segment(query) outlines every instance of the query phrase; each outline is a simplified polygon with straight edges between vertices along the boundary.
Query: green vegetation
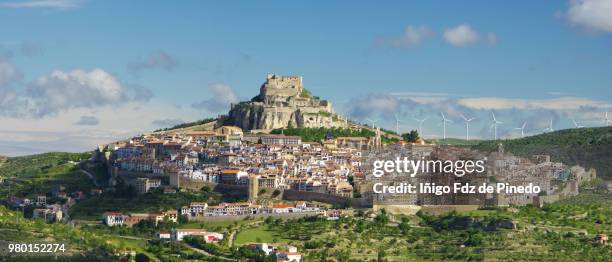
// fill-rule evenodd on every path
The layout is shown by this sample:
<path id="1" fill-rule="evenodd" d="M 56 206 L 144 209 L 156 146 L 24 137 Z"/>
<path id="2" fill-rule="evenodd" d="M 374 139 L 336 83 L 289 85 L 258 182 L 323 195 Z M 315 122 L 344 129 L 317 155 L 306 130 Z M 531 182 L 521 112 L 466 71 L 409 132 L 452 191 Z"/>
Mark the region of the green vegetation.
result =
<path id="1" fill-rule="evenodd" d="M 312 93 L 308 90 L 305 88 L 303 88 L 301 93 L 300 96 L 306 98 L 310 98 L 312 97 Z"/>
<path id="2" fill-rule="evenodd" d="M 311 142 L 320 141 L 324 140 L 326 135 L 331 134 L 334 138 L 341 137 L 371 137 L 376 136 L 374 132 L 368 129 L 364 128 L 357 130 L 341 128 L 295 128 L 290 126 L 285 129 L 275 129 L 271 131 L 271 134 L 282 134 L 294 136 L 300 136 L 304 142 Z M 397 142 L 398 139 L 388 137 L 383 135 L 381 138 L 383 143 L 388 143 Z"/>
<path id="3" fill-rule="evenodd" d="M 330 117 L 332 114 L 329 112 L 323 111 L 319 111 L 319 112 L 318 114 L 325 117 Z"/>
<path id="4" fill-rule="evenodd" d="M 76 162 L 89 159 L 92 155 L 89 153 L 66 153 L 52 152 L 41 154 L 17 157 L 4 158 L 4 161 L 0 160 L 3 164 L 0 167 L 0 172 L 5 177 L 26 177 L 30 178 L 45 172 L 54 167 L 71 162 Z"/>
<path id="5" fill-rule="evenodd" d="M 93 183 L 80 169 L 77 162 L 89 159 L 91 155 L 88 153 L 45 153 L 36 155 L 7 158 L 0 166 L 0 173 L 5 179 L 5 185 L 10 184 L 11 195 L 23 197 L 30 197 L 36 194 L 43 194 L 50 191 L 56 185 L 61 185 L 65 186 L 67 192 L 82 191 L 86 192 L 95 187 Z M 8 194 L 9 186 L 3 186 L 0 190 L 0 194 L 5 196 Z"/>
<path id="6" fill-rule="evenodd" d="M 20 213 L 9 210 L 3 206 L 0 206 L 0 241 L 8 241 L 40 243 L 42 239 L 46 243 L 65 243 L 66 257 L 60 256 L 59 261 L 83 261 L 87 260 L 96 261 L 120 261 L 114 254 L 123 250 L 123 239 L 113 242 L 107 241 L 116 237 L 105 234 L 92 234 L 91 232 L 61 224 L 47 224 L 41 220 L 35 220 L 25 219 Z M 2 261 L 49 261 L 55 259 L 51 256 L 36 256 L 35 260 L 28 257 L 4 257 Z"/>
<path id="7" fill-rule="evenodd" d="M 205 124 L 210 123 L 217 120 L 214 118 L 208 118 L 200 120 L 197 121 L 184 123 L 180 124 L 167 128 L 163 128 L 155 130 L 154 132 L 168 131 L 178 129 L 186 128 Z"/>
<path id="8" fill-rule="evenodd" d="M 607 179 L 612 179 L 612 154 L 610 154 L 610 149 L 612 145 L 612 127 L 598 127 L 592 128 L 567 129 L 518 139 L 514 139 L 493 141 L 482 141 L 472 148 L 487 151 L 492 151 L 496 150 L 499 143 L 503 144 L 505 151 L 524 157 L 529 157 L 536 154 L 546 154 L 551 156 L 551 160 L 565 163 L 571 165 L 580 165 L 587 168 L 596 168 L 598 176 Z"/>
<path id="9" fill-rule="evenodd" d="M 417 130 L 412 130 L 408 133 L 405 133 L 400 136 L 406 141 L 409 142 L 416 142 L 420 137 Z"/>
<path id="10" fill-rule="evenodd" d="M 320 261 L 377 260 L 381 257 L 389 261 L 491 260 L 550 260 L 573 261 L 587 258 L 592 261 L 607 261 L 612 254 L 612 249 L 594 242 L 594 235 L 598 233 L 610 234 L 612 221 L 612 206 L 601 201 L 582 206 L 562 203 L 546 205 L 541 208 L 529 206 L 470 211 L 458 213 L 453 212 L 442 215 L 427 215 L 419 212 L 416 216 L 392 215 L 382 211 L 373 218 L 359 211 L 355 217 L 346 217 L 336 221 L 328 221 L 322 218 L 314 217 L 287 220 L 267 218 L 264 223 L 245 224 L 235 227 L 238 231 L 234 243 L 266 242 L 285 243 L 296 246 L 308 261 Z"/>
<path id="11" fill-rule="evenodd" d="M 92 196 L 74 205 L 70 211 L 71 215 L 74 219 L 95 220 L 99 220 L 104 212 L 108 211 L 112 211 L 129 213 L 166 211 L 171 209 L 175 210 L 192 202 L 203 202 L 216 203 L 220 197 L 216 193 L 203 191 L 187 193 L 188 192 L 179 192 L 172 194 L 164 194 L 159 190 L 154 190 L 145 194 L 137 195 L 134 188 L 130 186 L 119 186 L 114 193 L 105 193 L 99 196 Z"/>
<path id="12" fill-rule="evenodd" d="M 463 146 L 469 146 L 481 144 L 482 140 L 472 140 L 474 139 L 468 140 L 457 138 L 447 138 L 445 139 L 425 139 L 426 143 L 432 143 L 440 145 L 444 145 Z"/>
<path id="13" fill-rule="evenodd" d="M 280 243 L 285 242 L 288 240 L 283 238 L 282 232 L 278 232 L 271 230 L 266 226 L 262 226 L 258 227 L 250 228 L 240 231 L 236 236 L 235 243 L 239 245 L 251 243 L 263 243 L 261 242 L 270 243 Z"/>

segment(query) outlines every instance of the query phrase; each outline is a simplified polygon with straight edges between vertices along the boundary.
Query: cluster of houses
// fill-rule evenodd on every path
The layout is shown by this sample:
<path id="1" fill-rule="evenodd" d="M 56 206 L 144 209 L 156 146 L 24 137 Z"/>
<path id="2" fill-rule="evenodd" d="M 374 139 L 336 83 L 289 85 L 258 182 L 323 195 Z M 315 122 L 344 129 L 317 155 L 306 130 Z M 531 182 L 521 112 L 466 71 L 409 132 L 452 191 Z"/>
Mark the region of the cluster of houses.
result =
<path id="1" fill-rule="evenodd" d="M 125 214 L 117 212 L 105 212 L 103 215 L 103 222 L 108 226 L 132 226 L 142 221 L 146 220 L 154 222 L 156 225 L 160 222 L 164 221 L 175 222 L 175 224 L 178 220 L 178 212 L 175 210 L 168 210 L 168 211 L 152 213 L 135 213 Z"/>
<path id="2" fill-rule="evenodd" d="M 572 196 L 578 195 L 580 185 L 596 178 L 596 173 L 595 169 L 587 170 L 580 166 L 568 166 L 562 163 L 551 161 L 550 155 L 534 155 L 529 158 L 523 158 L 504 153 L 503 146 L 500 145 L 497 152 L 492 153 L 488 157 L 489 166 L 488 170 L 490 175 L 500 182 L 505 182 L 512 186 L 526 186 L 530 184 L 539 186 L 542 191 L 537 194 L 499 194 L 495 200 L 495 205 L 505 206 L 510 205 L 521 205 L 532 204 L 538 206 Z"/>
<path id="3" fill-rule="evenodd" d="M 367 148 L 370 138 L 334 138 L 329 136 L 322 142 L 303 142 L 300 137 L 268 134 L 244 134 L 240 128 L 233 126 L 223 126 L 213 131 L 189 131 L 172 134 L 159 133 L 147 134 L 99 147 L 96 153 L 96 158 L 107 161 L 117 174 L 143 174 L 143 178 L 134 182 L 140 194 L 161 186 L 161 181 L 170 181 L 169 185 L 177 188 L 181 186 L 178 182 L 181 178 L 200 182 L 244 185 L 249 184 L 249 176 L 255 176 L 259 188 L 290 189 L 349 197 L 353 197 L 353 186 L 349 181 L 349 177 L 362 177 L 363 172 L 361 164 L 361 149 Z"/>
<path id="4" fill-rule="evenodd" d="M 283 204 L 259 205 L 248 202 L 230 203 L 222 203 L 218 205 L 210 206 L 206 203 L 198 202 L 193 202 L 188 206 L 181 207 L 181 214 L 191 218 L 196 217 L 234 216 L 252 215 L 261 214 L 276 214 L 299 213 L 309 212 L 315 214 L 323 211 L 317 206 L 311 205 L 303 201 L 299 201 L 292 204 Z"/>
<path id="5" fill-rule="evenodd" d="M 65 192 L 65 186 L 59 184 L 54 186 L 52 190 L 46 194 L 40 194 L 35 196 L 35 199 L 31 199 L 26 197 L 23 198 L 15 196 L 10 196 L 7 200 L 8 207 L 17 208 L 34 207 L 32 211 L 32 218 L 40 218 L 48 222 L 60 222 L 67 219 L 68 209 L 78 201 L 84 199 L 87 195 L 82 191 L 77 191 L 70 193 Z M 102 189 L 91 189 L 90 195 L 97 195 L 102 193 Z M 53 200 L 48 201 L 49 199 L 48 194 Z"/>
<path id="6" fill-rule="evenodd" d="M 380 149 L 363 152 L 364 166 L 372 166 L 372 162 L 381 159 L 394 159 L 398 156 L 407 156 L 412 159 L 451 161 L 468 160 L 484 160 L 484 172 L 474 172 L 461 177 L 444 175 L 439 171 L 421 171 L 412 179 L 396 172 L 388 172 L 383 178 L 374 178 L 371 173 L 366 173 L 366 180 L 391 183 L 411 181 L 421 183 L 427 182 L 439 185 L 451 185 L 456 182 L 474 184 L 491 183 L 503 183 L 510 187 L 518 187 L 535 186 L 539 187 L 540 192 L 481 194 L 483 195 L 467 194 L 443 194 L 439 196 L 425 193 L 419 194 L 403 194 L 383 193 L 374 195 L 374 201 L 379 204 L 384 203 L 390 203 L 412 205 L 463 205 L 498 206 L 521 205 L 531 204 L 539 206 L 545 203 L 550 203 L 578 194 L 581 185 L 596 178 L 595 168 L 587 170 L 580 166 L 569 166 L 562 163 L 551 161 L 550 155 L 533 155 L 529 157 L 519 157 L 504 151 L 503 145 L 499 144 L 497 150 L 492 152 L 482 152 L 463 147 L 420 145 L 390 145 Z M 371 187 L 359 192 L 363 195 L 372 194 Z"/>
<path id="7" fill-rule="evenodd" d="M 325 214 L 325 211 L 318 206 L 310 204 L 304 201 L 299 201 L 292 204 L 282 204 L 282 203 L 267 205 L 259 205 L 248 202 L 226 203 L 221 203 L 217 205 L 209 205 L 204 202 L 193 202 L 188 206 L 183 206 L 179 211 L 175 210 L 170 210 L 161 212 L 149 213 L 132 213 L 126 214 L 108 211 L 103 214 L 102 221 L 108 226 L 132 226 L 144 220 L 152 221 L 156 224 L 162 221 L 177 222 L 179 214 L 188 217 L 186 218 L 205 217 L 232 216 L 244 216 L 262 214 L 283 214 L 296 213 Z"/>

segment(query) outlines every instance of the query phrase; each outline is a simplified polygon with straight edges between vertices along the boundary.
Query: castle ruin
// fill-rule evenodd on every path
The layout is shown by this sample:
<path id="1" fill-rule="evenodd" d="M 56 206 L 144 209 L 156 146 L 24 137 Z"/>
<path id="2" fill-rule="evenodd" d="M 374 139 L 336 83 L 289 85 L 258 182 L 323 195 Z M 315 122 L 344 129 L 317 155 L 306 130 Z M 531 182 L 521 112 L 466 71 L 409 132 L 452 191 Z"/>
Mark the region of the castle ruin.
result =
<path id="1" fill-rule="evenodd" d="M 334 127 L 348 127 L 348 120 L 340 116 L 334 112 L 331 102 L 319 99 L 304 88 L 303 83 L 303 78 L 300 76 L 280 76 L 273 74 L 268 74 L 265 82 L 260 88 L 260 93 L 249 101 L 241 102 L 237 104 L 232 104 L 230 111 L 224 122 L 238 126 L 245 130 L 255 130 L 268 131 L 279 128 L 296 127 L 301 127 L 316 128 L 323 127 L 327 128 Z"/>

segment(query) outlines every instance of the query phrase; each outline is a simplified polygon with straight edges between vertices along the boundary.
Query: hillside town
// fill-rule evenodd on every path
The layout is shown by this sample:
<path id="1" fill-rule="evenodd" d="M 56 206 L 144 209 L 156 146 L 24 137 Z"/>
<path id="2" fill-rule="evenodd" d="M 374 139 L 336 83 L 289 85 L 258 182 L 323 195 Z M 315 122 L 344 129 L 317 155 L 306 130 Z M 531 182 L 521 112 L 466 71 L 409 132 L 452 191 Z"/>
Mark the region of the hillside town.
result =
<path id="1" fill-rule="evenodd" d="M 6 200 L 9 207 L 16 209 L 31 209 L 31 218 L 52 222 L 75 223 L 69 214 L 75 205 L 90 198 L 123 194 L 122 190 L 131 189 L 142 199 L 155 195 L 197 194 L 211 191 L 232 197 L 224 201 L 192 201 L 187 204 L 161 208 L 138 207 L 149 212 L 121 212 L 108 205 L 96 223 L 108 230 L 139 230 L 148 226 L 155 228 L 155 239 L 161 241 L 200 241 L 205 244 L 218 243 L 232 237 L 231 233 L 193 227 L 188 223 L 208 223 L 212 221 L 248 221 L 252 219 L 271 221 L 314 217 L 327 221 L 338 221 L 343 217 L 352 217 L 353 210 L 368 210 L 370 218 L 377 212 L 387 212 L 393 215 L 416 215 L 419 211 L 430 212 L 469 211 L 530 205 L 539 207 L 578 195 L 580 188 L 597 177 L 595 170 L 552 161 L 550 155 L 536 155 L 521 157 L 505 152 L 503 143 L 499 143 L 495 151 L 487 152 L 465 147 L 428 143 L 418 137 L 411 141 L 400 139 L 382 141 L 384 136 L 394 135 L 377 127 L 357 124 L 334 113 L 331 104 L 305 93 L 301 77 L 288 77 L 268 75 L 259 95 L 253 101 L 233 106 L 228 116 L 221 116 L 213 121 L 192 127 L 161 130 L 98 146 L 86 161 L 69 163 L 75 166 L 87 163 L 103 168 L 102 173 L 107 181 L 94 181 L 96 187 L 86 190 L 69 190 L 64 184 L 56 184 L 47 192 L 36 191 L 35 195 L 20 197 L 13 195 Z M 374 193 L 373 184 L 379 182 L 392 186 L 408 182 L 447 185 L 454 183 L 504 183 L 510 186 L 535 185 L 542 189 L 539 193 L 435 194 L 421 192 L 417 194 Z M 373 160 L 395 160 L 399 156 L 427 161 L 483 160 L 486 167 L 483 173 L 468 173 L 462 177 L 444 174 L 439 171 L 418 171 L 415 177 L 408 177 L 393 170 L 382 178 L 373 176 Z M 242 248 L 274 257 L 279 261 L 301 261 L 301 255 L 294 246 L 260 241 L 249 241 Z M 313 141 L 297 135 L 285 135 L 282 131 L 294 125 L 298 128 L 327 131 L 322 139 Z M 334 129 L 355 131 L 348 134 L 373 134 L 366 136 L 333 136 Z M 607 235 L 599 234 L 596 240 L 607 245 Z M 248 108 L 260 106 L 266 109 L 252 113 Z M 309 109 L 322 110 L 305 119 Z M 81 169 L 83 173 L 95 179 L 87 169 Z M 261 120 L 246 123 L 243 118 Z M 505 227 L 516 228 L 511 221 Z"/>

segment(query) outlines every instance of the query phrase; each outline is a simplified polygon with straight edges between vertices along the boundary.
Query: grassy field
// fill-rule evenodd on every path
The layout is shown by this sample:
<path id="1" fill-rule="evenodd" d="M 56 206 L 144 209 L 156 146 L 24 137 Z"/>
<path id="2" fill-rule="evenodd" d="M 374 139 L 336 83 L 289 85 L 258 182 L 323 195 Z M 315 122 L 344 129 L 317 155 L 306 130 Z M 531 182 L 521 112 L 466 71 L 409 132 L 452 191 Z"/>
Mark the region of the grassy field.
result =
<path id="1" fill-rule="evenodd" d="M 247 223 L 254 222 L 251 220 L 234 220 L 236 221 L 228 220 L 213 220 L 209 221 L 190 221 L 186 223 L 179 224 L 178 228 L 199 228 L 206 229 L 212 231 L 223 231 L 223 229 L 232 226 L 240 226 Z"/>
<path id="2" fill-rule="evenodd" d="M 235 243 L 239 245 L 250 243 L 263 243 L 261 242 L 270 243 L 284 243 L 288 242 L 288 239 L 283 238 L 282 233 L 277 231 L 271 230 L 268 226 L 265 225 L 243 230 L 238 233 L 236 237 Z"/>

